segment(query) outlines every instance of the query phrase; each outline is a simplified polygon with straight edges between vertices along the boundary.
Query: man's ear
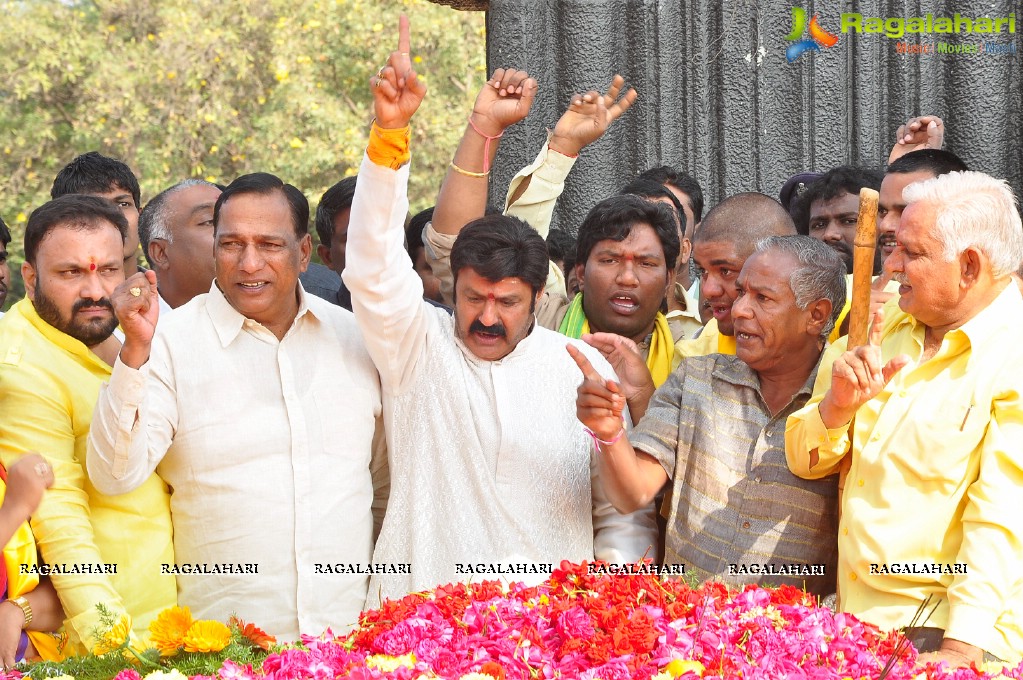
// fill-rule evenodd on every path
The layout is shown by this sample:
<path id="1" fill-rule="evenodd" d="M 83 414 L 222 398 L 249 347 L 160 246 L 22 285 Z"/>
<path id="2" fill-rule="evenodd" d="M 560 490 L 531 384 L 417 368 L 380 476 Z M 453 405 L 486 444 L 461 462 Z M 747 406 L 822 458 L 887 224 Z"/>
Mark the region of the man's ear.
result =
<path id="1" fill-rule="evenodd" d="M 27 261 L 22 263 L 21 272 L 25 288 L 26 297 L 30 300 L 34 302 L 35 300 L 36 272 L 33 266 Z"/>
<path id="2" fill-rule="evenodd" d="M 308 268 L 311 259 L 312 251 L 312 240 L 311 235 L 307 233 L 300 239 L 300 252 L 301 256 L 300 265 L 300 272 L 305 272 Z"/>
<path id="3" fill-rule="evenodd" d="M 321 243 L 317 245 L 317 253 L 319 257 L 325 266 L 332 269 L 332 264 L 330 254 L 330 248 Z"/>
<path id="4" fill-rule="evenodd" d="M 972 287 L 978 280 L 983 270 L 984 260 L 987 257 L 972 245 L 962 252 L 959 257 L 960 265 L 960 287 L 965 288 Z"/>
<path id="5" fill-rule="evenodd" d="M 810 303 L 806 310 L 809 312 L 809 318 L 807 324 L 807 333 L 815 337 L 819 337 L 823 329 L 829 320 L 832 313 L 833 307 L 831 301 L 826 298 L 821 298 Z"/>
<path id="6" fill-rule="evenodd" d="M 578 286 L 580 293 L 584 292 L 584 281 L 585 263 L 580 263 L 575 265 L 576 278 L 578 282 Z"/>
<path id="7" fill-rule="evenodd" d="M 148 258 L 154 269 L 165 270 L 168 268 L 169 264 L 166 251 L 167 242 L 162 239 L 155 239 L 150 241 L 148 248 Z"/>

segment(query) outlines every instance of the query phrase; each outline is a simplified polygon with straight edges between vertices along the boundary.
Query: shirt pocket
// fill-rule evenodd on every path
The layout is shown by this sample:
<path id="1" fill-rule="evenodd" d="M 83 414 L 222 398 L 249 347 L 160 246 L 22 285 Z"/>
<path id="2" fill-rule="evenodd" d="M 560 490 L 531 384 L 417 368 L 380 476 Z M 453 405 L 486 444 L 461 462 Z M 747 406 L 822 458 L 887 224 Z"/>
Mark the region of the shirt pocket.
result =
<path id="1" fill-rule="evenodd" d="M 990 400 L 984 401 L 975 395 L 949 394 L 945 391 L 931 388 L 915 400 L 898 426 L 887 453 L 902 474 L 919 480 L 926 485 L 943 488 L 947 492 L 974 478 L 979 460 L 978 454 L 990 421 Z"/>

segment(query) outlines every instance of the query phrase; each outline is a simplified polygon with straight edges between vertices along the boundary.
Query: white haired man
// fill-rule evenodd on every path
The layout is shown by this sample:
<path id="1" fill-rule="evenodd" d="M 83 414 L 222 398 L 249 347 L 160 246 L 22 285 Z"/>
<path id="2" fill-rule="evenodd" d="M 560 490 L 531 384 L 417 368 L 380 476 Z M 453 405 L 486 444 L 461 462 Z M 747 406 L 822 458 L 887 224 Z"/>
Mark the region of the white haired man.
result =
<path id="1" fill-rule="evenodd" d="M 899 297 L 876 314 L 868 345 L 847 350 L 845 338 L 830 349 L 831 369 L 821 368 L 811 402 L 788 419 L 786 441 L 788 463 L 794 474 L 813 479 L 834 473 L 845 455 L 852 455 L 839 530 L 839 607 L 883 628 L 907 627 L 921 604 L 930 599 L 937 607 L 922 629 L 907 631 L 926 660 L 943 660 L 961 666 L 993 657 L 1018 663 L 1023 649 L 1023 517 L 1018 492 L 1023 484 L 1023 354 L 1008 351 L 1023 334 L 1023 298 L 1010 276 L 1023 262 L 1023 228 L 1014 197 L 1005 182 L 977 172 L 954 172 L 906 187 L 906 207 L 896 232 L 896 247 L 884 264 L 900 284 Z"/>

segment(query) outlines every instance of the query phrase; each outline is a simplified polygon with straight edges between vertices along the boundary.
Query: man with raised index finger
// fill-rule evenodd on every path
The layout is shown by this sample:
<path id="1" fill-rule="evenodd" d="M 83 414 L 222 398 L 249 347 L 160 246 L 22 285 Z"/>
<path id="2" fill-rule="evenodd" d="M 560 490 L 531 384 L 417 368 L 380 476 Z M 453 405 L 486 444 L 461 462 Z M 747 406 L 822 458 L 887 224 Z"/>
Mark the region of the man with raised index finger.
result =
<path id="1" fill-rule="evenodd" d="M 1023 228 L 1013 194 L 1005 182 L 977 172 L 952 172 L 905 188 L 906 207 L 895 233 L 895 248 L 884 264 L 900 284 L 897 309 L 892 301 L 875 318 L 869 344 L 848 350 L 844 339 L 833 345 L 819 374 L 810 403 L 788 419 L 786 441 L 788 465 L 799 476 L 814 480 L 835 473 L 845 456 L 852 456 L 840 514 L 838 583 L 841 609 L 886 629 L 907 627 L 924 601 L 938 606 L 922 629 L 909 632 L 919 651 L 937 652 L 929 657 L 963 666 L 990 657 L 1018 663 L 1023 645 L 1023 519 L 1018 500 L 1023 478 L 1023 356 L 1007 351 L 1023 333 L 1023 298 L 1011 277 L 1023 258 Z"/>
<path id="2" fill-rule="evenodd" d="M 453 315 L 422 300 L 423 285 L 402 245 L 410 153 L 410 120 L 425 95 L 425 87 L 411 68 L 408 20 L 401 17 L 399 45 L 386 67 L 371 79 L 376 119 L 359 175 L 348 236 L 348 257 L 343 279 L 351 292 L 356 319 L 381 375 L 391 476 L 391 496 L 373 560 L 380 563 L 411 563 L 411 574 L 374 575 L 368 604 L 449 582 L 501 578 L 539 583 L 561 559 L 580 561 L 601 557 L 617 562 L 641 558 L 655 540 L 652 512 L 643 526 L 617 515 L 601 495 L 587 439 L 574 419 L 573 395 L 579 381 L 578 370 L 564 350 L 565 337 L 538 326 L 533 313 L 549 271 L 544 239 L 520 220 L 494 214 L 472 222 L 462 230 L 450 253 L 455 286 Z M 514 101 L 536 86 L 525 72 L 499 69 L 477 101 L 471 125 L 490 136 L 525 113 Z M 614 375 L 598 353 L 586 349 L 607 376 Z M 479 167 L 457 157 L 461 170 L 479 173 Z M 482 137 L 472 161 L 481 164 L 485 151 Z"/>

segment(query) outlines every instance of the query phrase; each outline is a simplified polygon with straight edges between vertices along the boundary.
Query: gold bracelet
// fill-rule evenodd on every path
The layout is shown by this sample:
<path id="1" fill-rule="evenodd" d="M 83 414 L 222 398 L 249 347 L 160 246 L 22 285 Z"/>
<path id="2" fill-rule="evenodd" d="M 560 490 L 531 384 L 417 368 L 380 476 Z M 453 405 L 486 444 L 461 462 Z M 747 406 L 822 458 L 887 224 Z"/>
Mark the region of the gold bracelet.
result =
<path id="1" fill-rule="evenodd" d="M 26 629 L 33 619 L 33 611 L 31 605 L 24 596 L 20 596 L 13 599 L 9 599 L 6 601 L 22 609 L 24 616 L 24 622 L 21 629 Z"/>
<path id="2" fill-rule="evenodd" d="M 485 172 L 474 172 L 463 169 L 458 166 L 452 160 L 450 165 L 456 172 L 465 176 L 476 178 L 486 178 L 490 174 L 489 170 Z"/>

